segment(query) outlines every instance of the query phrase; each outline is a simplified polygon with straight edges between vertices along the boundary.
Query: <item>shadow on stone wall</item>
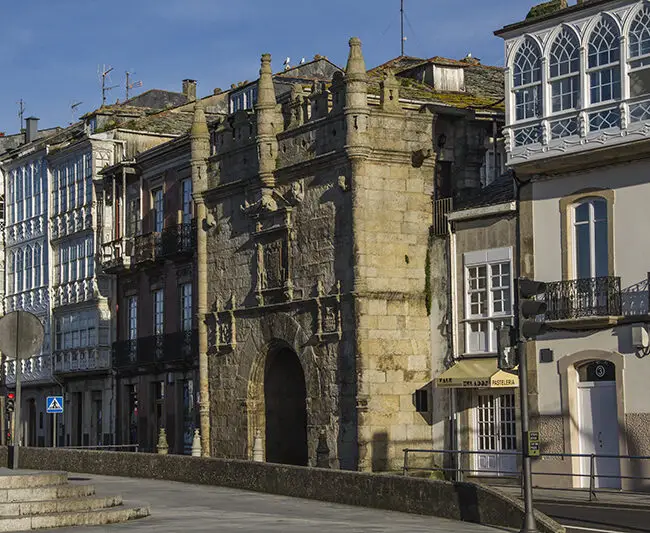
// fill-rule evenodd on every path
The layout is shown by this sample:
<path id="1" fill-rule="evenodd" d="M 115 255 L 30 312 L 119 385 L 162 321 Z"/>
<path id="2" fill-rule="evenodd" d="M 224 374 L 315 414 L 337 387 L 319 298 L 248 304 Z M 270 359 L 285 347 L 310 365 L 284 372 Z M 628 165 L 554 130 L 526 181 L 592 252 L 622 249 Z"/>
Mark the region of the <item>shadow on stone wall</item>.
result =
<path id="1" fill-rule="evenodd" d="M 384 475 L 233 460 L 139 453 L 68 450 L 45 448 L 21 448 L 19 465 L 21 469 L 54 470 L 81 473 L 165 480 L 209 485 L 352 505 L 426 515 L 510 528 L 520 528 L 523 518 L 523 504 L 492 488 L 472 483 L 457 483 L 420 479 L 395 475 Z M 561 533 L 565 529 L 545 515 L 535 512 L 540 533 Z M 0 447 L 0 463 L 7 464 L 8 456 L 7 447 Z"/>

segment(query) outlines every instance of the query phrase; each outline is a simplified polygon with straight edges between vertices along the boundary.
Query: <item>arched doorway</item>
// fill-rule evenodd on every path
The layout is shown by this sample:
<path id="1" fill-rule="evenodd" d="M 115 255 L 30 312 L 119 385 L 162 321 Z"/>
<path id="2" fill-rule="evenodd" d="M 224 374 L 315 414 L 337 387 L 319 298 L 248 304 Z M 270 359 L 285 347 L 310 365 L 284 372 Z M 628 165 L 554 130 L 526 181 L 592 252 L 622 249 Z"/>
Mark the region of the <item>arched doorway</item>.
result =
<path id="1" fill-rule="evenodd" d="M 578 384 L 579 453 L 589 455 L 581 458 L 582 487 L 589 487 L 592 464 L 590 455 L 594 454 L 593 466 L 595 478 L 595 487 L 620 488 L 620 462 L 618 458 L 598 456 L 619 456 L 619 436 L 617 410 L 616 381 L 616 368 L 613 362 L 603 360 L 596 360 L 577 367 Z"/>
<path id="2" fill-rule="evenodd" d="M 288 348 L 282 348 L 271 350 L 266 359 L 264 381 L 265 416 L 266 424 L 265 436 L 266 462 L 307 466 L 308 462 L 307 433 L 306 389 L 304 373 L 300 362 L 294 351 Z"/>

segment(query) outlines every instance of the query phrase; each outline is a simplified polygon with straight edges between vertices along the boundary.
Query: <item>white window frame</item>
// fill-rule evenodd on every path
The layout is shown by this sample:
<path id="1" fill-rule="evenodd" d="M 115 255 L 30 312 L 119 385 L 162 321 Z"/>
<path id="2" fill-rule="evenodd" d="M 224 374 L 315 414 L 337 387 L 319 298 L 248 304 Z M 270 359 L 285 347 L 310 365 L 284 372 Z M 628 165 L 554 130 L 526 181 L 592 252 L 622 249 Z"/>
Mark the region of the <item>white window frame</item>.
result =
<path id="1" fill-rule="evenodd" d="M 465 340 L 465 355 L 496 354 L 497 350 L 495 339 L 495 322 L 512 322 L 513 316 L 514 286 L 513 277 L 513 256 L 512 247 L 492 249 L 465 253 L 463 257 L 463 281 Z M 491 271 L 492 267 L 504 263 L 509 263 L 509 290 L 510 307 L 509 312 L 499 313 L 494 313 L 494 294 Z M 487 297 L 486 307 L 488 312 L 483 316 L 472 315 L 471 308 L 469 278 L 469 268 L 486 266 L 486 285 L 485 290 Z M 486 323 L 486 351 L 471 351 L 470 344 L 471 323 Z"/>
<path id="2" fill-rule="evenodd" d="M 180 285 L 180 296 L 181 294 L 180 303 L 181 329 L 183 331 L 190 331 L 192 328 L 193 303 L 192 298 L 192 283 L 185 283 Z"/>
<path id="3" fill-rule="evenodd" d="M 589 196 L 578 201 L 571 206 L 572 252 L 573 258 L 572 262 L 573 276 L 574 281 L 578 279 L 578 241 L 577 228 L 578 224 L 585 224 L 589 225 L 590 256 L 590 276 L 582 279 L 591 279 L 596 278 L 596 260 L 596 222 L 602 219 L 596 220 L 594 204 L 601 201 L 605 207 L 605 230 L 608 242 L 608 255 L 610 247 L 609 239 L 610 237 L 609 226 L 612 222 L 609 218 L 609 208 L 607 199 L 599 196 Z M 589 205 L 589 220 L 585 223 L 584 222 L 578 223 L 576 220 L 576 212 L 579 207 L 586 204 Z M 609 266 L 607 263 L 607 275 L 612 275 L 609 271 Z"/>
<path id="4" fill-rule="evenodd" d="M 128 340 L 136 340 L 138 337 L 137 323 L 138 305 L 138 299 L 136 295 L 132 295 L 127 298 L 127 324 Z"/>
<path id="5" fill-rule="evenodd" d="M 153 314 L 153 332 L 155 336 L 164 335 L 164 293 L 163 288 L 152 290 Z"/>
<path id="6" fill-rule="evenodd" d="M 620 33 L 615 23 L 609 18 L 602 16 L 600 21 L 594 27 L 590 33 L 587 43 L 587 62 L 585 70 L 587 78 L 589 94 L 589 101 L 592 106 L 598 106 L 616 102 L 621 100 L 623 92 L 623 76 L 621 70 L 623 52 L 620 41 Z M 597 37 L 597 32 L 601 26 L 606 24 L 615 32 L 614 37 L 614 41 L 618 47 L 618 60 L 612 62 L 600 64 L 599 59 L 594 67 L 590 65 L 590 49 L 592 45 L 592 41 Z M 606 71 L 610 71 L 613 75 L 618 72 L 618 97 L 612 93 L 611 98 L 607 100 L 599 100 L 595 101 L 592 97 L 592 91 L 594 87 L 592 83 L 592 75 L 599 75 Z M 608 86 L 606 84 L 598 83 L 599 92 L 602 92 L 602 87 Z M 613 88 L 614 84 L 610 81 L 609 85 Z M 611 48 L 609 53 L 611 54 Z"/>

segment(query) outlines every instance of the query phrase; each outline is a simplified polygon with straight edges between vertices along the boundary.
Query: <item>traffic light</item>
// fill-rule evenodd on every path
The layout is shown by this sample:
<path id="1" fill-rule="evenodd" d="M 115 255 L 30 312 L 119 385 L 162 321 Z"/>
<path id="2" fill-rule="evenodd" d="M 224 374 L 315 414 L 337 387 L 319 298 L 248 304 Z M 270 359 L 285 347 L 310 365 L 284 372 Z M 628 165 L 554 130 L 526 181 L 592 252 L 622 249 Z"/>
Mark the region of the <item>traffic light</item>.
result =
<path id="1" fill-rule="evenodd" d="M 514 327 L 510 325 L 502 325 L 497 331 L 498 368 L 506 371 L 510 371 L 517 367 L 519 363 L 518 356 L 516 331 Z"/>
<path id="2" fill-rule="evenodd" d="M 5 409 L 7 413 L 10 413 L 14 411 L 15 405 L 15 393 L 9 392 L 11 393 L 7 393 L 6 398 L 6 402 Z"/>
<path id="3" fill-rule="evenodd" d="M 543 334 L 547 331 L 548 327 L 545 322 L 536 320 L 538 316 L 546 313 L 547 305 L 544 301 L 538 300 L 537 296 L 545 293 L 547 285 L 543 282 L 532 280 L 525 278 L 519 278 L 517 282 L 519 297 L 519 330 L 521 340 L 529 340 L 534 339 L 538 336 Z"/>

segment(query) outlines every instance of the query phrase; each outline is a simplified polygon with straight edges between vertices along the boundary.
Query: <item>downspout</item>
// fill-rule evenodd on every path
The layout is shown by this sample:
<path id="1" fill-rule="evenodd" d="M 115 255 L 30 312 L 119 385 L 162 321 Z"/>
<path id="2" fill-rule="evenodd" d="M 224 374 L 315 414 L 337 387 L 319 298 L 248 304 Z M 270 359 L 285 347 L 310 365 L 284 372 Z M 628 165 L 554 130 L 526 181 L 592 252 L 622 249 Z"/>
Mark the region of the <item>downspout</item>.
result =
<path id="1" fill-rule="evenodd" d="M 450 292 L 450 306 L 451 336 L 451 348 L 452 362 L 455 362 L 457 358 L 458 334 L 458 324 L 456 308 L 457 304 L 457 280 L 456 235 L 452 228 L 452 222 L 447 219 L 447 228 L 449 239 Z M 451 432 L 450 445 L 453 452 L 460 450 L 458 412 L 458 401 L 456 388 L 450 388 L 449 392 L 450 396 L 450 422 Z M 454 453 L 453 457 L 456 470 L 456 480 L 461 481 L 460 462 Z"/>

